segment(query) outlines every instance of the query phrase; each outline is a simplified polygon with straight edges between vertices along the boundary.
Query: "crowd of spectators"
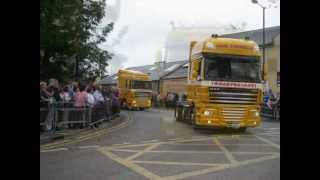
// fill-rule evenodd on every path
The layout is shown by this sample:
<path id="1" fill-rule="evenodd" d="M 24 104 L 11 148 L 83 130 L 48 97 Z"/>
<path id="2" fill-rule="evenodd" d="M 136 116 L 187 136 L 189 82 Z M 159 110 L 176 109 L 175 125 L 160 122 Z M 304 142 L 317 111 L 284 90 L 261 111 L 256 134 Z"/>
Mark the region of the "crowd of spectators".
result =
<path id="1" fill-rule="evenodd" d="M 40 82 L 40 108 L 48 108 L 49 106 L 54 104 L 56 107 L 71 108 L 77 109 L 78 108 L 91 108 L 93 117 L 100 113 L 102 108 L 103 111 L 103 116 L 107 117 L 114 116 L 118 116 L 120 111 L 119 96 L 118 89 L 104 88 L 96 84 L 92 83 L 88 83 L 70 82 L 62 86 L 61 86 L 57 80 L 50 79 L 48 83 L 44 81 Z"/>

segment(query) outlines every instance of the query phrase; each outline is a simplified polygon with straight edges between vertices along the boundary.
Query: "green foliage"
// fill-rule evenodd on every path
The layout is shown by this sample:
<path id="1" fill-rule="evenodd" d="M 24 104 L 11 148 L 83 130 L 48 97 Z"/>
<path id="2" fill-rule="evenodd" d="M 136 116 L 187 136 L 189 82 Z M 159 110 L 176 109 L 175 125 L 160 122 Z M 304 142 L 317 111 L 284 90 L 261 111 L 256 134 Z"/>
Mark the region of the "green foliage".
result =
<path id="1" fill-rule="evenodd" d="M 105 50 L 99 48 L 99 44 L 105 42 L 107 34 L 113 29 L 113 23 L 105 25 L 101 24 L 102 20 L 105 15 L 105 0 L 41 0 L 40 3 L 40 79 L 56 78 L 60 80 L 67 80 L 74 77 L 76 69 L 76 64 L 78 64 L 78 77 L 81 79 L 92 79 L 104 73 L 105 69 L 112 55 Z"/>

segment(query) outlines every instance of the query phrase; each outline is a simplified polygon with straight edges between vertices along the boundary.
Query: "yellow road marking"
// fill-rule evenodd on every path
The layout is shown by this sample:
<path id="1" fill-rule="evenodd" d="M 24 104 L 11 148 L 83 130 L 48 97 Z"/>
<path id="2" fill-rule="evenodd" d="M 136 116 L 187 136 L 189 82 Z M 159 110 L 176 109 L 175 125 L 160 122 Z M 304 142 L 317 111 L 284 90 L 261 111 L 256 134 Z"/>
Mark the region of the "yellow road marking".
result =
<path id="1" fill-rule="evenodd" d="M 227 164 L 222 164 L 206 163 L 200 163 L 184 162 L 174 162 L 158 161 L 138 161 L 134 160 L 136 161 L 132 161 L 133 163 L 150 164 L 168 165 L 181 165 L 190 166 L 194 165 L 201 166 L 220 166 L 229 165 Z"/>
<path id="2" fill-rule="evenodd" d="M 224 154 L 224 152 L 218 151 L 182 151 L 176 150 L 172 151 L 164 150 L 152 150 L 147 152 L 154 153 L 175 153 L 182 154 L 180 153 L 189 154 L 197 154 Z M 280 154 L 276 152 L 233 152 L 233 154 L 252 154 L 267 155 Z M 109 148 L 107 149 L 111 151 L 122 152 L 141 152 L 138 150 L 120 149 L 115 149 Z"/>
<path id="3" fill-rule="evenodd" d="M 224 151 L 224 153 L 229 161 L 231 162 L 231 164 L 237 163 L 238 162 L 228 150 L 222 145 L 218 139 L 214 137 L 213 140 L 218 147 L 220 148 L 223 153 Z"/>
<path id="4" fill-rule="evenodd" d="M 133 155 L 128 157 L 127 159 L 126 157 L 126 160 L 130 160 L 129 161 L 134 159 L 153 149 L 154 149 L 160 145 L 161 145 L 161 143 L 158 143 L 154 144 L 137 153 Z"/>
<path id="5" fill-rule="evenodd" d="M 163 179 L 159 176 L 149 171 L 144 168 L 133 163 L 127 160 L 122 159 L 105 149 L 100 148 L 100 149 L 97 150 L 111 159 L 121 164 L 138 173 L 143 176 L 149 178 L 147 179 L 155 180 L 159 180 Z"/>
<path id="6" fill-rule="evenodd" d="M 150 179 L 159 179 L 172 180 L 181 179 L 189 177 L 201 175 L 226 169 L 259 162 L 272 159 L 279 158 L 281 153 L 275 152 L 235 152 L 232 154 L 256 154 L 269 155 L 263 157 L 245 161 L 240 162 L 236 160 L 228 150 L 220 142 L 217 137 L 214 137 L 213 140 L 218 147 L 222 150 L 222 152 L 212 151 L 173 151 L 151 150 L 158 146 L 164 144 L 175 144 L 171 142 L 148 143 L 142 144 L 135 144 L 116 146 L 100 148 L 99 151 L 104 151 L 104 154 L 113 159 L 119 163 L 124 165 L 134 171 Z M 200 163 L 184 162 L 175 162 L 153 161 L 141 161 L 137 160 L 131 161 L 135 158 L 142 155 L 147 152 L 154 153 L 190 153 L 218 153 L 223 154 L 227 157 L 231 164 Z M 151 164 L 174 165 L 183 165 L 210 166 L 214 166 L 202 170 L 198 170 L 179 174 L 177 175 L 162 177 L 158 176 L 136 164 Z M 110 151 L 115 151 L 132 152 L 137 153 L 125 159 L 123 159 L 111 153 Z M 141 146 L 150 146 L 142 150 L 118 149 L 119 148 L 123 148 L 138 147 Z M 274 144 L 270 141 L 260 137 L 255 137 L 263 141 L 269 145 L 274 146 Z M 183 141 L 185 142 L 201 140 L 188 139 L 190 140 L 176 140 L 179 142 Z M 209 137 L 204 139 L 211 139 Z"/>
<path id="7" fill-rule="evenodd" d="M 272 141 L 269 140 L 256 135 L 254 135 L 255 137 L 268 144 L 269 144 L 274 147 L 278 149 L 280 149 L 280 145 L 277 144 L 272 142 Z"/>
<path id="8" fill-rule="evenodd" d="M 61 151 L 68 150 L 68 148 L 57 148 L 57 149 L 43 150 L 40 151 L 41 153 L 46 152 L 50 152 Z"/>
<path id="9" fill-rule="evenodd" d="M 131 147 L 144 146 L 154 144 L 154 142 L 150 142 L 150 143 L 132 144 L 128 145 L 116 144 L 114 144 L 110 147 L 119 148 L 125 148 L 129 147 L 127 148 Z M 193 139 L 183 140 L 167 141 L 168 142 L 163 141 L 159 141 L 159 143 L 161 142 L 163 144 L 171 144 L 177 142 L 187 142 L 198 141 L 211 139 L 211 137 L 206 137 L 208 138 L 200 139 Z"/>
<path id="10" fill-rule="evenodd" d="M 145 141 L 141 141 L 144 143 L 157 142 L 159 140 L 147 140 Z"/>
<path id="11" fill-rule="evenodd" d="M 220 144 L 230 146 L 230 145 L 241 146 L 272 146 L 269 144 L 265 144 L 259 143 L 261 144 L 256 144 L 252 143 L 248 144 L 234 143 L 235 144 L 227 143 L 222 143 Z M 165 144 L 174 145 L 189 146 L 216 146 L 216 144 L 211 144 L 213 143 L 209 144 L 210 143 L 206 144 L 193 144 L 177 143 L 167 143 Z"/>
<path id="12" fill-rule="evenodd" d="M 153 143 L 144 143 L 142 144 L 135 144 L 125 145 L 119 144 L 115 144 L 109 147 L 112 148 L 127 148 L 134 147 L 145 146 L 155 144 Z"/>
<path id="13" fill-rule="evenodd" d="M 176 180 L 185 178 L 190 177 L 206 174 L 230 168 L 234 168 L 240 166 L 250 164 L 273 159 L 280 157 L 280 155 L 270 155 L 272 156 L 263 157 L 251 160 L 244 161 L 235 163 L 235 164 L 221 166 L 213 167 L 202 170 L 193 171 L 180 174 L 171 176 L 163 177 L 163 179 L 168 180 Z"/>

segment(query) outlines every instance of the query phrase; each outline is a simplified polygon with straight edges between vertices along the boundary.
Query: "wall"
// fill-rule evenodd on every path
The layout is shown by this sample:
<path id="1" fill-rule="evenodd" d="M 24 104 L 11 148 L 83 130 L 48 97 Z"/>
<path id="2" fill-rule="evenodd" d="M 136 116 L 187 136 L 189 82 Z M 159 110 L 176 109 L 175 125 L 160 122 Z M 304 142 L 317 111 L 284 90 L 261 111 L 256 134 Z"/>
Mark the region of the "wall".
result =
<path id="1" fill-rule="evenodd" d="M 188 78 L 181 78 L 177 79 L 162 79 L 160 82 L 160 91 L 161 97 L 165 97 L 167 94 L 167 92 L 172 92 L 180 94 L 185 93 L 186 93 L 187 79 Z"/>
<path id="2" fill-rule="evenodd" d="M 269 88 L 271 88 L 273 92 L 277 93 L 280 92 L 280 87 L 278 87 L 277 82 L 277 72 L 280 72 L 280 33 L 274 40 L 274 46 L 273 46 L 270 48 L 266 48 L 266 62 L 265 62 L 267 66 L 267 75 L 268 73 L 267 79 Z"/>

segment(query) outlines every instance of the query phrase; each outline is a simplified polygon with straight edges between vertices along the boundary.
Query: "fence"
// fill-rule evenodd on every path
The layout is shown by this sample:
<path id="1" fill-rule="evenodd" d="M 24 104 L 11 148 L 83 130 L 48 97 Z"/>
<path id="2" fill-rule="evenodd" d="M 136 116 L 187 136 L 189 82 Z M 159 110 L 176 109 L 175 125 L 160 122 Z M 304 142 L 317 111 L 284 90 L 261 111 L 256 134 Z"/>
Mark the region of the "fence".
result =
<path id="1" fill-rule="evenodd" d="M 261 116 L 269 119 L 276 120 L 280 120 L 280 106 L 276 105 L 273 107 L 277 106 L 277 108 L 271 109 L 264 103 L 261 108 Z"/>
<path id="2" fill-rule="evenodd" d="M 98 103 L 91 107 L 88 106 L 79 108 L 73 106 L 73 102 L 66 103 L 64 102 L 40 102 L 40 132 L 52 131 L 53 132 L 58 129 L 73 128 L 80 128 L 97 125 L 102 122 L 110 120 L 114 118 L 119 115 L 118 112 L 113 112 L 112 107 L 112 102 L 109 98 L 106 101 Z"/>

